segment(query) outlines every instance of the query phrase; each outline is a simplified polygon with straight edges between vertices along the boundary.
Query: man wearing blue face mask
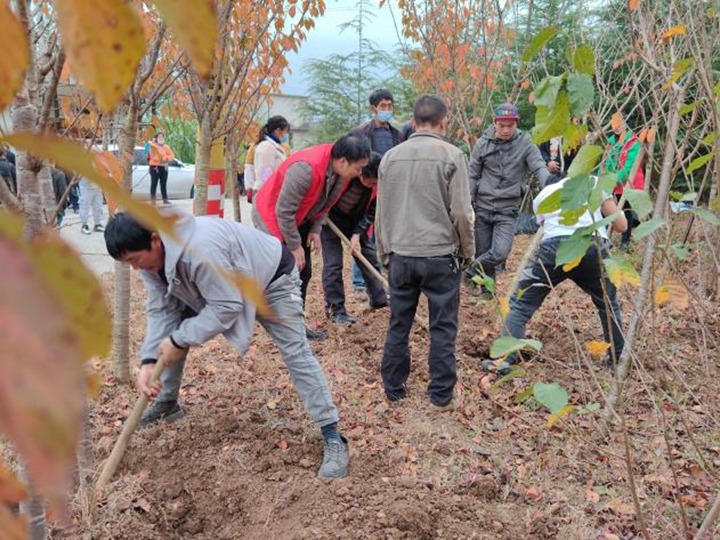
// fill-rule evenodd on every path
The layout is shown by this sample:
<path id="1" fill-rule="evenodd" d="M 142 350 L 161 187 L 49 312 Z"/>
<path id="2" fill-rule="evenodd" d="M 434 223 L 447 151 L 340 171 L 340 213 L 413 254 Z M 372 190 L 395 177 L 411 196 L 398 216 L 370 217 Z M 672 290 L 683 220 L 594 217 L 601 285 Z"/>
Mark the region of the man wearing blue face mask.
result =
<path id="1" fill-rule="evenodd" d="M 376 89 L 369 97 L 369 102 L 372 115 L 372 119 L 352 130 L 351 134 L 365 137 L 369 140 L 372 151 L 382 155 L 395 146 L 403 142 L 406 138 L 402 131 L 395 128 L 391 123 L 394 111 L 394 100 L 393 95 L 388 89 Z M 353 290 L 358 293 L 366 293 L 366 284 L 357 264 L 353 261 L 352 270 Z"/>

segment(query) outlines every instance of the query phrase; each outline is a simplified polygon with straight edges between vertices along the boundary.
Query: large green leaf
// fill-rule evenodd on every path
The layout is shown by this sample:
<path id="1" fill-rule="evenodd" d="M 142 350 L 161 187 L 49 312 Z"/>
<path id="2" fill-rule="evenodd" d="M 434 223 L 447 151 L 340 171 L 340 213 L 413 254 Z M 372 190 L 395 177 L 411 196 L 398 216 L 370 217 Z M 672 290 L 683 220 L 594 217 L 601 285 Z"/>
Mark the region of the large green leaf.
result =
<path id="1" fill-rule="evenodd" d="M 540 144 L 556 136 L 562 135 L 570 122 L 570 108 L 569 99 L 565 91 L 560 91 L 557 98 L 555 105 L 552 109 L 544 106 L 537 107 L 536 116 L 536 125 L 533 129 L 533 143 Z"/>
<path id="2" fill-rule="evenodd" d="M 716 226 L 720 225 L 720 219 L 711 211 L 705 208 L 698 207 L 688 210 L 699 218 L 711 224 Z"/>
<path id="3" fill-rule="evenodd" d="M 660 228 L 667 224 L 665 220 L 660 218 L 656 218 L 645 222 L 641 224 L 634 230 L 633 234 L 636 240 L 640 239 L 651 234 Z"/>
<path id="4" fill-rule="evenodd" d="M 673 71 L 670 77 L 663 86 L 664 89 L 670 88 L 672 84 L 676 82 L 693 66 L 695 62 L 694 58 L 686 58 L 677 61 L 673 67 Z"/>
<path id="5" fill-rule="evenodd" d="M 581 44 L 575 51 L 573 58 L 573 66 L 578 72 L 592 76 L 595 72 L 595 56 L 592 47 L 587 44 Z"/>
<path id="6" fill-rule="evenodd" d="M 562 205 L 562 189 L 560 189 L 555 191 L 549 196 L 544 199 L 538 206 L 537 213 L 540 214 L 549 214 L 554 212 L 560 209 Z"/>
<path id="7" fill-rule="evenodd" d="M 537 108 L 541 106 L 551 108 L 555 106 L 559 92 L 562 86 L 564 76 L 548 76 L 539 82 L 534 91 L 534 104 Z"/>
<path id="8" fill-rule="evenodd" d="M 597 145 L 583 145 L 579 150 L 577 155 L 568 170 L 568 176 L 574 176 L 589 175 L 596 167 L 602 157 L 604 150 L 603 148 Z"/>
<path id="9" fill-rule="evenodd" d="M 583 73 L 578 74 L 572 73 L 568 75 L 567 90 L 570 100 L 571 112 L 574 116 L 580 118 L 588 112 L 593 102 L 594 96 L 594 88 L 591 77 Z"/>
<path id="10" fill-rule="evenodd" d="M 575 210 L 581 208 L 585 209 L 590 193 L 595 185 L 587 174 L 581 174 L 576 176 L 572 175 L 563 185 L 561 192 L 562 210 Z"/>
<path id="11" fill-rule="evenodd" d="M 681 115 L 685 115 L 692 112 L 699 106 L 700 102 L 698 101 L 694 101 L 693 103 L 687 104 L 682 105 L 678 110 Z"/>
<path id="12" fill-rule="evenodd" d="M 538 402 L 544 406 L 553 414 L 557 414 L 569 404 L 569 397 L 567 391 L 557 383 L 546 383 L 536 382 L 533 388 L 533 396 Z"/>
<path id="13" fill-rule="evenodd" d="M 576 260 L 584 256 L 591 244 L 591 234 L 582 230 L 577 230 L 570 236 L 562 239 L 559 243 L 555 261 L 556 267 L 564 265 Z"/>
<path id="14" fill-rule="evenodd" d="M 652 211 L 653 205 L 648 193 L 642 190 L 629 189 L 625 189 L 624 192 L 626 199 L 640 219 L 642 219 L 648 215 Z"/>
<path id="15" fill-rule="evenodd" d="M 522 57 L 522 62 L 529 62 L 558 32 L 558 28 L 554 26 L 549 26 L 540 30 L 531 40 Z"/>
<path id="16" fill-rule="evenodd" d="M 588 200 L 588 208 L 590 212 L 595 212 L 604 200 L 611 195 L 615 185 L 616 185 L 617 175 L 615 172 L 601 176 L 595 185 Z"/>
<path id="17" fill-rule="evenodd" d="M 542 348 L 542 343 L 536 340 L 528 339 L 520 339 L 509 336 L 501 336 L 494 341 L 491 347 L 490 352 L 491 358 L 500 358 L 521 350 L 525 348 L 531 348 L 538 351 Z"/>
<path id="18" fill-rule="evenodd" d="M 588 128 L 587 124 L 579 124 L 571 123 L 567 125 L 562 137 L 563 145 L 562 150 L 566 153 L 581 146 L 588 132 Z"/>
<path id="19" fill-rule="evenodd" d="M 710 153 L 704 155 L 697 158 L 693 159 L 686 170 L 687 174 L 690 174 L 703 166 L 713 157 L 714 153 L 710 151 Z"/>

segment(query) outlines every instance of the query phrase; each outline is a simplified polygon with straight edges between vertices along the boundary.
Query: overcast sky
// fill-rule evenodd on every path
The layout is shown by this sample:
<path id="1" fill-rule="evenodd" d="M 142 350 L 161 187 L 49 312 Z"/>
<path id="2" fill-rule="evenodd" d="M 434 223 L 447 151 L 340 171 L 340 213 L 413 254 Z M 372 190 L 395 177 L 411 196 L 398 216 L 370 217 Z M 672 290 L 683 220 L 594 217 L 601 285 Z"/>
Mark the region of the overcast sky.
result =
<path id="1" fill-rule="evenodd" d="M 358 34 L 352 29 L 347 29 L 341 33 L 338 26 L 355 18 L 358 14 L 357 0 L 327 0 L 325 14 L 316 21 L 316 27 L 310 30 L 307 41 L 302 44 L 298 53 L 290 53 L 288 60 L 293 74 L 286 74 L 286 82 L 281 88 L 282 93 L 305 95 L 307 82 L 303 80 L 303 65 L 305 61 L 315 58 L 324 58 L 332 54 L 347 54 L 358 49 Z M 365 37 L 375 42 L 378 47 L 392 52 L 398 44 L 397 35 L 390 10 L 385 6 L 380 10 L 377 0 L 371 0 L 369 8 L 374 17 L 368 21 L 364 30 Z M 392 0 L 394 8 L 392 12 L 400 26 L 400 13 L 396 6 L 396 1 Z"/>

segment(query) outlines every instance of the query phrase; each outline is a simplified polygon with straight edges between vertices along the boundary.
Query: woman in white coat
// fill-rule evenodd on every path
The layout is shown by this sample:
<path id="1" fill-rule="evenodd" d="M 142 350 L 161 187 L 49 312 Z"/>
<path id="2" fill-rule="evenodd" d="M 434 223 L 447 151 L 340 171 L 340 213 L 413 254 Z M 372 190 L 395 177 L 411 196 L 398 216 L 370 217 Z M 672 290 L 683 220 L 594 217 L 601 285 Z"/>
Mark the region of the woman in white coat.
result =
<path id="1" fill-rule="evenodd" d="M 254 172 L 255 176 L 252 188 L 255 194 L 256 194 L 267 179 L 289 154 L 286 150 L 286 146 L 289 139 L 290 124 L 283 116 L 272 116 L 261 130 L 257 146 L 255 147 L 254 164 Z"/>

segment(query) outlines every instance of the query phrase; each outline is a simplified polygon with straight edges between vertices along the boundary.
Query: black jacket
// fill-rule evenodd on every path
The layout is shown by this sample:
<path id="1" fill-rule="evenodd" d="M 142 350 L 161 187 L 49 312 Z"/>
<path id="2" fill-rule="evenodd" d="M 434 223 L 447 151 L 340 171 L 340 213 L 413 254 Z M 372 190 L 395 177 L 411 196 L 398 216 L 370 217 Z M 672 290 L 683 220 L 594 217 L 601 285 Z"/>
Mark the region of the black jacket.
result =
<path id="1" fill-rule="evenodd" d="M 376 152 L 376 148 L 372 148 L 373 139 L 372 135 L 374 128 L 374 120 L 369 121 L 353 129 L 349 134 L 363 136 L 370 141 L 372 150 Z M 405 140 L 404 134 L 390 124 L 388 124 L 393 140 L 393 146 L 396 146 Z"/>

